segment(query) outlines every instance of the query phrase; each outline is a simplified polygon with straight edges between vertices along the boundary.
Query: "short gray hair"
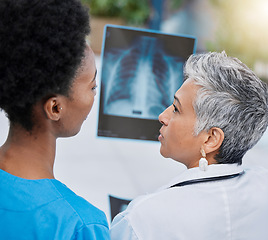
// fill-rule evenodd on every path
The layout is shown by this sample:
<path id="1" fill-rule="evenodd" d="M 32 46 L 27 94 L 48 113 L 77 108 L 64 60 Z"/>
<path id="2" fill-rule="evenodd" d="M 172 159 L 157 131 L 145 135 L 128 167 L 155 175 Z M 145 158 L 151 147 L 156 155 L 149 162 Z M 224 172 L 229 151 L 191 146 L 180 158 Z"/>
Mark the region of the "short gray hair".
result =
<path id="1" fill-rule="evenodd" d="M 195 128 L 195 135 L 198 135 L 203 130 L 207 131 L 213 127 L 217 127 L 223 130 L 224 134 L 224 139 L 219 151 L 215 158 L 218 163 L 236 163 L 241 164 L 244 154 L 257 143 L 267 128 L 268 122 L 268 89 L 267 84 L 261 81 L 254 72 L 249 69 L 246 65 L 236 58 L 228 57 L 225 52 L 219 53 L 214 52 L 210 53 L 200 54 L 190 56 L 185 65 L 184 70 L 185 78 L 193 79 L 200 88 L 197 93 L 197 96 L 193 105 L 197 118 L 197 122 Z"/>

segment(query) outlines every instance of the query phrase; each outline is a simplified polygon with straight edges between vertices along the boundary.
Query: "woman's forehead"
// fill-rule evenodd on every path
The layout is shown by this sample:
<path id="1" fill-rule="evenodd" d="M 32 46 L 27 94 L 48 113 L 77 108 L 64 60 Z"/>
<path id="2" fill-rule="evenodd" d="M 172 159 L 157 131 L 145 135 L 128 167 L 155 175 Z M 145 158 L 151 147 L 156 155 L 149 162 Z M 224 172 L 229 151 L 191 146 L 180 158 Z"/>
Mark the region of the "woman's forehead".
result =
<path id="1" fill-rule="evenodd" d="M 94 53 L 91 48 L 90 48 L 87 44 L 84 52 L 84 56 L 82 60 L 79 68 L 77 72 L 77 76 L 78 75 L 82 72 L 89 67 L 94 66 L 94 68 L 96 68 L 95 65 L 95 58 Z"/>

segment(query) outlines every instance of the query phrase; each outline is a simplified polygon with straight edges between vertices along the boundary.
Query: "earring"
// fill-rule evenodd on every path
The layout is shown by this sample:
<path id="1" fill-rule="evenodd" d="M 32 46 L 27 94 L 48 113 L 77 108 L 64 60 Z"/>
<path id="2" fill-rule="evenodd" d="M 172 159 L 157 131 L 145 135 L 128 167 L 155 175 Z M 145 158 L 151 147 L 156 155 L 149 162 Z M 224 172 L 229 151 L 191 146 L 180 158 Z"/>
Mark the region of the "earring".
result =
<path id="1" fill-rule="evenodd" d="M 202 171 L 206 171 L 208 167 L 208 162 L 206 158 L 206 154 L 204 150 L 202 149 L 201 148 L 201 153 L 202 157 L 199 161 L 199 169 Z"/>

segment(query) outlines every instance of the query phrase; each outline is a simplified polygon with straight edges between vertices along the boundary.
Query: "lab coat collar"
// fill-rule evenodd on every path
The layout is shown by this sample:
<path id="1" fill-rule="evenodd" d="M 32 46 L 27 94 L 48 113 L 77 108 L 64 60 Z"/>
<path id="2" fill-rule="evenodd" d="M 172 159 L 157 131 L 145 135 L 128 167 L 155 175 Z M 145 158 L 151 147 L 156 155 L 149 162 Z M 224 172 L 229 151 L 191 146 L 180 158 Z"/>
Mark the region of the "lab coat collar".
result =
<path id="1" fill-rule="evenodd" d="M 240 173 L 244 171 L 244 169 L 241 165 L 233 164 L 211 164 L 213 165 L 209 165 L 207 170 L 205 171 L 201 171 L 198 167 L 187 169 L 180 174 L 180 175 L 176 177 L 166 186 L 164 187 L 169 187 L 180 182 L 188 181 L 188 180 L 205 178 L 216 177 Z"/>

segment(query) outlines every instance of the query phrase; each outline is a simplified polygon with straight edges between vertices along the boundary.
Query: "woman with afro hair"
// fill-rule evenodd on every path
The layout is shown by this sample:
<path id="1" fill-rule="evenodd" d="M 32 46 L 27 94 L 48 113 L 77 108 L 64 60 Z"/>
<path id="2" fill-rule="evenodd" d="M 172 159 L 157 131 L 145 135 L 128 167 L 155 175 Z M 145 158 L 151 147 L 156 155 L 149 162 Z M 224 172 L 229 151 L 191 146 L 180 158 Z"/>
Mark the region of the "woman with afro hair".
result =
<path id="1" fill-rule="evenodd" d="M 54 178 L 53 169 L 56 147 L 56 139 L 60 137 L 69 137 L 78 133 L 83 122 L 91 110 L 96 92 L 96 71 L 94 55 L 85 39 L 90 32 L 88 10 L 84 8 L 78 0 L 0 0 L 0 107 L 6 114 L 10 123 L 9 133 L 6 141 L 0 149 L 0 239 L 7 239 L 109 239 L 109 231 L 105 214 L 82 198 L 78 196 L 59 181 Z"/>

